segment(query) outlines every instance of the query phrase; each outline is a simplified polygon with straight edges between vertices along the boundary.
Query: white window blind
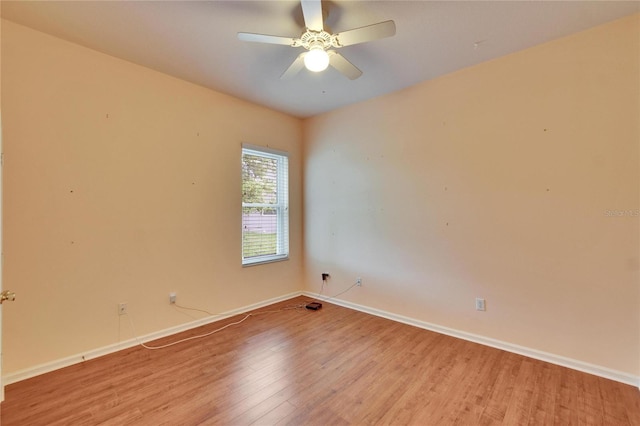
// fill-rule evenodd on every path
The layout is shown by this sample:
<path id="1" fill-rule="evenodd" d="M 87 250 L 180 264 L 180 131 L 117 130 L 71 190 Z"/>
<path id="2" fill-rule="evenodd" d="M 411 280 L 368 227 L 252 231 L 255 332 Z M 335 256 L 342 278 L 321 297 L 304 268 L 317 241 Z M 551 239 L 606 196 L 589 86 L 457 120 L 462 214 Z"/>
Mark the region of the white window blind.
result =
<path id="1" fill-rule="evenodd" d="M 242 153 L 242 259 L 243 265 L 247 265 L 287 259 L 289 251 L 288 220 L 288 157 L 286 153 L 269 149 L 243 144 Z"/>

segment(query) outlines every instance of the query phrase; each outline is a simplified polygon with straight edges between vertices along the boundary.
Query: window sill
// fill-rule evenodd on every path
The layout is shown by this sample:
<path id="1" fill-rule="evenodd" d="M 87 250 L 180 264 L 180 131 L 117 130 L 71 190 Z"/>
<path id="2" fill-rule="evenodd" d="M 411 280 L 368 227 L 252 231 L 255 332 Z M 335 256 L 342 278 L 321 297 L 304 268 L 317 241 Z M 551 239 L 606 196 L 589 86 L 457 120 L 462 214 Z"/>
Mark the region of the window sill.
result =
<path id="1" fill-rule="evenodd" d="M 286 256 L 274 256 L 270 257 L 264 257 L 253 259 L 244 260 L 242 266 L 243 267 L 248 267 L 265 264 L 283 261 L 288 261 L 290 257 Z"/>

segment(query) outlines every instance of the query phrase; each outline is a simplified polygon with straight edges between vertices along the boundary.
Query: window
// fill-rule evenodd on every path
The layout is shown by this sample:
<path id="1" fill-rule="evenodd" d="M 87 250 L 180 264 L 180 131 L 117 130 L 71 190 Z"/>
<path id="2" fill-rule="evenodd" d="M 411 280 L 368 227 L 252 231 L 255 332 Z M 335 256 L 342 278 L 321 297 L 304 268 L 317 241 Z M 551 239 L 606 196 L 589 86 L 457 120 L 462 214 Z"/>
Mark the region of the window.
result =
<path id="1" fill-rule="evenodd" d="M 288 157 L 286 153 L 265 148 L 243 144 L 242 153 L 242 259 L 243 265 L 249 265 L 287 259 L 289 251 L 288 230 Z"/>

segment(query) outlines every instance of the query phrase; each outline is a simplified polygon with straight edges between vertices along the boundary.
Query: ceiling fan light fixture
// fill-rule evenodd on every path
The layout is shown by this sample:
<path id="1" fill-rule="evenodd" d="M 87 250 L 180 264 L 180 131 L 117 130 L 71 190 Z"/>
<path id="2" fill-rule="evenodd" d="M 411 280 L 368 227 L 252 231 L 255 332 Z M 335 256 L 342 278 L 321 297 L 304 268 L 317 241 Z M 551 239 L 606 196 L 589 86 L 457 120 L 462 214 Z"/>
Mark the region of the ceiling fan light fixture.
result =
<path id="1" fill-rule="evenodd" d="M 305 67 L 312 72 L 322 72 L 330 65 L 350 80 L 354 80 L 362 75 L 362 71 L 335 50 L 342 47 L 354 45 L 395 35 L 396 29 L 394 21 L 389 20 L 333 34 L 324 29 L 323 0 L 300 0 L 306 30 L 297 38 L 251 33 L 239 32 L 237 36 L 240 40 L 254 42 L 282 45 L 304 49 L 280 77 L 281 81 L 290 79 Z"/>
<path id="2" fill-rule="evenodd" d="M 323 71 L 328 67 L 329 63 L 329 56 L 322 46 L 315 46 L 308 51 L 304 57 L 304 63 L 306 68 L 310 71 L 315 72 L 319 72 Z"/>

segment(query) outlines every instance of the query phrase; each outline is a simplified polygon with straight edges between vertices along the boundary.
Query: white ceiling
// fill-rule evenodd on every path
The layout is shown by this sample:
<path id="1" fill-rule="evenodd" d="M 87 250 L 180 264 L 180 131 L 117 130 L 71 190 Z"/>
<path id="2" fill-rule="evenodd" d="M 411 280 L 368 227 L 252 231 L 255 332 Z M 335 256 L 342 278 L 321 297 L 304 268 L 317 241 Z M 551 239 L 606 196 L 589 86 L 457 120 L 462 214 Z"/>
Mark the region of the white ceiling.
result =
<path id="1" fill-rule="evenodd" d="M 300 117 L 308 117 L 346 105 L 392 92 L 447 73 L 520 50 L 640 11 L 639 1 L 465 1 L 352 1 L 336 0 L 324 2 L 325 24 L 334 33 L 391 19 L 396 22 L 397 34 L 393 37 L 343 48 L 339 51 L 365 74 L 352 82 L 332 68 L 317 74 L 304 70 L 292 80 L 283 81 L 278 78 L 302 50 L 286 46 L 241 42 L 236 37 L 237 32 L 250 32 L 295 37 L 300 37 L 304 27 L 300 3 L 296 1 L 12 1 L 2 0 L 1 13 L 3 18 L 200 85 Z"/>

